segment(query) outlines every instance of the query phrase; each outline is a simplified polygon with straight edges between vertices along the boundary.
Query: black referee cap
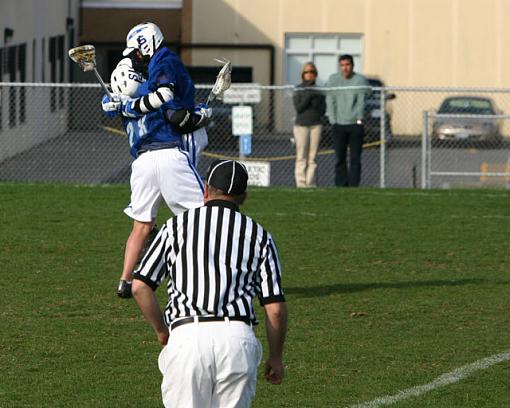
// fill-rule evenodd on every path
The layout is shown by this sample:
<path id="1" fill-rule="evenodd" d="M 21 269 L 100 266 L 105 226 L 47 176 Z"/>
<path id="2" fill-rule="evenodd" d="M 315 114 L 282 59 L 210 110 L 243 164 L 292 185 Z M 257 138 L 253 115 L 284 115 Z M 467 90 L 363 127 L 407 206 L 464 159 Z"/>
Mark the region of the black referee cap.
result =
<path id="1" fill-rule="evenodd" d="M 207 184 L 220 190 L 229 195 L 238 195 L 243 193 L 246 191 L 248 179 L 248 173 L 246 167 L 240 162 L 232 160 L 215 160 L 209 168 L 207 176 Z"/>

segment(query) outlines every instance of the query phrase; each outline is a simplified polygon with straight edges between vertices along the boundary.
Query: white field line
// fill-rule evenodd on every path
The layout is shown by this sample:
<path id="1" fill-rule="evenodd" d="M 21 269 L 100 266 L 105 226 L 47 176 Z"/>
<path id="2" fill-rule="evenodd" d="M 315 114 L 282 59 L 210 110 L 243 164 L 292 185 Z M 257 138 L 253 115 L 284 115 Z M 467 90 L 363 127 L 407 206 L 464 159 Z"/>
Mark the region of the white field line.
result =
<path id="1" fill-rule="evenodd" d="M 390 405 L 402 400 L 421 395 L 434 390 L 457 382 L 477 371 L 486 369 L 498 363 L 510 360 L 510 349 L 508 351 L 485 358 L 453 370 L 438 377 L 433 381 L 427 384 L 413 387 L 400 391 L 396 395 L 380 397 L 369 402 L 353 405 L 348 408 L 375 408 L 386 405 Z"/>

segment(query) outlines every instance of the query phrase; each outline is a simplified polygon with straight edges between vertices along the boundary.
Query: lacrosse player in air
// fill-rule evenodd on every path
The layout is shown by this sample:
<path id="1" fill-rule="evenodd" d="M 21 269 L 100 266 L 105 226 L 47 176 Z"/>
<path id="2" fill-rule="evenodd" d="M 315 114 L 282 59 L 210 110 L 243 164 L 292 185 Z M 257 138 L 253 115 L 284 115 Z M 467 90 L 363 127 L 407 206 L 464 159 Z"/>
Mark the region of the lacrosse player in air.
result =
<path id="1" fill-rule="evenodd" d="M 200 152 L 207 146 L 207 135 L 204 127 L 211 115 L 211 111 L 204 103 L 195 107 L 195 87 L 186 69 L 176 54 L 163 45 L 163 36 L 159 28 L 155 24 L 147 22 L 135 26 L 129 31 L 126 41 L 127 48 L 123 52 L 124 56 L 131 59 L 134 70 L 139 72 L 148 80 L 142 85 L 139 93 L 141 97 L 122 105 L 123 114 L 127 116 L 133 115 L 136 117 L 162 108 L 167 119 L 175 131 L 183 135 L 183 144 L 190 154 L 195 165 Z"/>
<path id="2" fill-rule="evenodd" d="M 175 215 L 203 204 L 203 185 L 193 163 L 196 159 L 196 153 L 205 146 L 203 139 L 201 145 L 196 147 L 192 157 L 182 150 L 184 134 L 192 134 L 185 139 L 193 140 L 197 130 L 206 125 L 212 111 L 206 106 L 194 107 L 195 87 L 180 59 L 163 45 L 163 35 L 157 26 L 151 23 L 136 25 L 127 35 L 127 49 L 123 53 L 132 63 L 122 60 L 112 74 L 112 89 L 119 94 L 111 100 L 105 95 L 102 106 L 109 117 L 120 113 L 128 136 L 132 155 L 135 159 L 132 164 L 131 185 L 131 203 L 124 211 L 133 221 L 133 228 L 126 244 L 123 269 L 117 292 L 120 297 L 126 298 L 131 297 L 131 280 L 132 274 L 153 228 L 160 202 L 164 200 Z M 205 129 L 199 134 L 207 143 Z M 145 73 L 148 80 L 144 81 L 140 72 Z M 194 143 L 188 143 L 192 148 Z"/>

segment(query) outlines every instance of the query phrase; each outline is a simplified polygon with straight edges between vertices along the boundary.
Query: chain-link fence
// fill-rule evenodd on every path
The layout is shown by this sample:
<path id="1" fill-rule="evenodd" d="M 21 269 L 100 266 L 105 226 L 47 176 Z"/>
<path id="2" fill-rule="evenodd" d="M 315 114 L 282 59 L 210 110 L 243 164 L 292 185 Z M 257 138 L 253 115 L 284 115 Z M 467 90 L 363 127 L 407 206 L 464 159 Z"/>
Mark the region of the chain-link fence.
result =
<path id="1" fill-rule="evenodd" d="M 507 186 L 510 180 L 509 148 L 510 126 L 505 112 L 510 113 L 510 90 L 496 89 L 387 88 L 371 88 L 367 95 L 364 120 L 365 135 L 362 162 L 361 186 L 386 187 L 400 187 Z M 119 118 L 110 119 L 103 115 L 101 109 L 101 90 L 97 84 L 26 84 L 0 83 L 0 181 L 58 181 L 80 183 L 125 183 L 129 181 L 131 159 L 127 139 Z M 294 108 L 292 99 L 294 87 L 244 86 L 234 85 L 224 101 L 212 101 L 213 117 L 208 129 L 209 145 L 202 155 L 198 169 L 203 176 L 210 162 L 217 157 L 240 158 L 250 164 L 253 179 L 264 185 L 281 186 L 294 186 L 295 148 L 293 134 Z M 325 117 L 317 164 L 317 186 L 333 186 L 335 157 L 330 126 Z M 251 108 L 252 125 L 249 131 L 246 123 L 235 115 L 237 133 L 251 132 L 251 136 L 233 136 L 232 113 L 240 105 Z M 197 103 L 206 100 L 211 86 L 197 86 Z M 343 92 L 341 88 L 326 92 Z"/>

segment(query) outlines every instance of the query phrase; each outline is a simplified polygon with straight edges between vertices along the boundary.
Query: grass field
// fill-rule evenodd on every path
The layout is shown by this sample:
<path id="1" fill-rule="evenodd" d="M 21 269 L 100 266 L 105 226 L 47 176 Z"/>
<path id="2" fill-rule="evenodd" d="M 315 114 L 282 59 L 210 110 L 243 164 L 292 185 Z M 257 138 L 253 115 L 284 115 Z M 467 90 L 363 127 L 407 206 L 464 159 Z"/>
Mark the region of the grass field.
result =
<path id="1" fill-rule="evenodd" d="M 269 386 L 260 375 L 254 407 L 322 407 L 381 406 L 370 401 L 432 382 L 442 375 L 495 354 L 510 353 L 510 192 L 471 190 L 433 191 L 346 189 L 253 189 L 244 210 L 273 233 L 281 254 L 290 318 L 285 360 L 287 369 L 283 386 Z M 0 183 L 0 313 L 0 407 L 160 407 L 160 375 L 155 362 L 160 348 L 133 301 L 120 300 L 115 294 L 115 285 L 120 274 L 124 243 L 132 225 L 122 211 L 129 198 L 129 186 L 84 186 Z M 396 407 L 510 407 L 510 362 L 509 358 L 473 373 L 392 405 Z M 256 332 L 265 345 L 263 329 L 259 327 Z M 163 211 L 160 222 L 170 214 Z"/>

